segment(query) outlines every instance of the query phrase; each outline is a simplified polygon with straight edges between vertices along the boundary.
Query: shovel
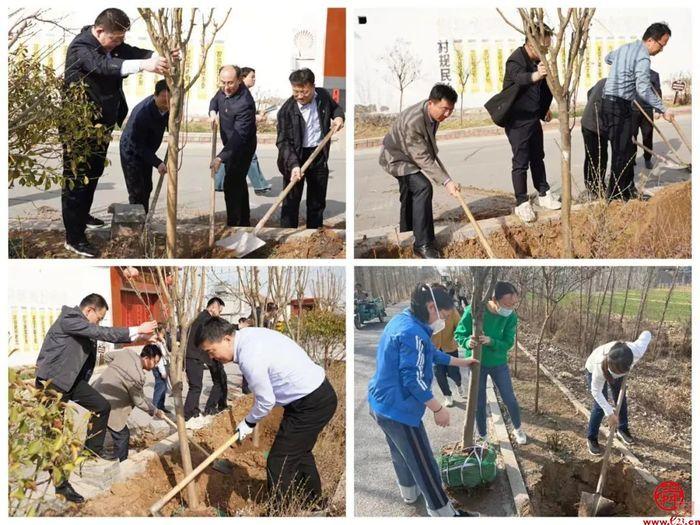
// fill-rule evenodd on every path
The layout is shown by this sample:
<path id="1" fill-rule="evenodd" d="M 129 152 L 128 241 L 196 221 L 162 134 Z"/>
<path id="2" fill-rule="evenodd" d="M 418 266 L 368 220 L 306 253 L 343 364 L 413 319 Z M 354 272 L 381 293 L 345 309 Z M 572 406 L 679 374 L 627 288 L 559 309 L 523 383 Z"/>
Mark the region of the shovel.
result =
<path id="1" fill-rule="evenodd" d="M 233 470 L 233 464 L 228 460 L 221 460 L 217 459 L 212 462 L 212 468 L 217 471 L 228 475 L 232 474 Z M 206 451 L 202 446 L 193 441 L 189 441 L 196 449 L 206 457 L 210 456 L 210 452 Z M 171 426 L 176 429 L 178 425 L 169 418 L 163 414 L 162 419 Z"/>
<path id="2" fill-rule="evenodd" d="M 666 144 L 671 150 L 678 161 L 682 164 L 688 164 L 684 163 L 676 148 L 675 149 L 654 121 L 654 119 L 647 114 L 638 102 L 635 100 L 633 101 L 637 108 L 648 122 L 650 122 L 653 127 Z"/>
<path id="3" fill-rule="evenodd" d="M 456 198 L 457 198 L 466 215 L 473 226 L 477 235 L 477 237 L 487 254 L 489 258 L 494 259 L 495 255 L 489 243 L 475 218 L 468 207 L 461 194 L 458 194 Z"/>
<path id="4" fill-rule="evenodd" d="M 607 469 L 614 439 L 615 431 L 610 429 L 608 436 L 600 474 L 595 494 L 582 491 L 579 507 L 578 517 L 595 517 L 601 512 L 608 515 L 616 503 L 614 501 L 602 496 L 607 474 Z M 615 409 L 614 414 L 618 415 L 625 395 L 627 376 L 625 376 L 620 390 Z"/>
<path id="5" fill-rule="evenodd" d="M 241 258 L 253 252 L 262 247 L 266 244 L 258 235 L 272 215 L 295 185 L 297 181 L 293 179 L 285 188 L 276 201 L 257 224 L 252 232 L 240 232 L 224 239 L 219 240 L 216 244 L 223 248 L 233 250 L 237 258 Z M 333 126 L 318 145 L 301 168 L 301 177 L 329 141 L 337 128 Z"/>
<path id="6" fill-rule="evenodd" d="M 665 167 L 672 169 L 680 169 L 690 170 L 690 165 L 682 165 L 674 161 L 663 155 L 653 151 L 634 139 L 632 141 L 636 146 L 641 148 L 648 153 L 653 156 L 657 158 L 664 163 Z"/>
<path id="7" fill-rule="evenodd" d="M 209 238 L 208 245 L 209 249 L 212 249 L 214 245 L 215 213 L 216 194 L 215 191 L 215 182 L 216 170 L 212 169 L 210 170 L 211 182 L 211 197 L 210 206 L 209 229 Z M 213 163 L 216 156 L 217 142 L 217 127 L 215 123 L 212 130 L 211 149 L 211 163 Z"/>

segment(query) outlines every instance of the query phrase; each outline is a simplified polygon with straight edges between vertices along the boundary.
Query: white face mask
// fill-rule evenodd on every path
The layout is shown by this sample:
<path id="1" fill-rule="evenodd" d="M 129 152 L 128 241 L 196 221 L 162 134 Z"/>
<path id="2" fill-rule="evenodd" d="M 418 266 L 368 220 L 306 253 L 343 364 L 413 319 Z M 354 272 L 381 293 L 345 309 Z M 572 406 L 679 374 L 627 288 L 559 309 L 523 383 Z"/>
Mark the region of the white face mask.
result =
<path id="1" fill-rule="evenodd" d="M 617 374 L 611 371 L 608 366 L 608 371 L 612 378 L 617 379 L 622 377 L 626 374 Z"/>
<path id="2" fill-rule="evenodd" d="M 437 320 L 430 324 L 430 328 L 432 329 L 433 335 L 438 333 L 445 328 L 445 320 L 441 318 L 437 304 L 431 287 L 429 285 L 428 287 L 430 291 L 433 301 L 435 307 L 435 311 L 438 318 Z"/>
<path id="3" fill-rule="evenodd" d="M 498 310 L 498 314 L 504 317 L 508 317 L 513 313 L 513 309 L 511 308 L 506 308 L 501 306 Z"/>

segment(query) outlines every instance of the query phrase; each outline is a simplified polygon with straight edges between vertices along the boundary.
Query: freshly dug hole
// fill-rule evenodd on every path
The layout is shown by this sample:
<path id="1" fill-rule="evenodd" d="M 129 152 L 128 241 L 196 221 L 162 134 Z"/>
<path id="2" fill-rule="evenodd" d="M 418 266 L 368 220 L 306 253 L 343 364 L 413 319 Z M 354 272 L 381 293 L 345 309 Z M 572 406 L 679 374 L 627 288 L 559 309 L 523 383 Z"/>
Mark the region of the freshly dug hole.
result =
<path id="1" fill-rule="evenodd" d="M 550 459 L 543 466 L 539 479 L 531 488 L 530 495 L 536 516 L 578 516 L 578 507 L 582 492 L 595 493 L 601 468 L 602 461 L 565 461 Z M 655 486 L 646 482 L 632 466 L 621 461 L 609 463 L 606 484 L 603 490 L 603 496 L 614 501 L 615 505 L 611 511 L 611 516 L 646 516 L 663 515 L 654 502 L 653 497 Z"/>

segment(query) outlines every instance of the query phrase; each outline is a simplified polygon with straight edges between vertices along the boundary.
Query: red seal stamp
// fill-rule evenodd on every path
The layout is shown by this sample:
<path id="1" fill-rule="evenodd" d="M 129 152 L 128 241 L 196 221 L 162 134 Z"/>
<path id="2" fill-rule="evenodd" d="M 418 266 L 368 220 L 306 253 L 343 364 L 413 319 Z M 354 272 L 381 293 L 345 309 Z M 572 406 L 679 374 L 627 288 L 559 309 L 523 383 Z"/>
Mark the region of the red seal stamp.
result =
<path id="1" fill-rule="evenodd" d="M 663 481 L 657 485 L 653 495 L 654 501 L 659 509 L 666 512 L 672 512 L 677 510 L 684 504 L 684 492 L 680 484 L 674 481 Z"/>

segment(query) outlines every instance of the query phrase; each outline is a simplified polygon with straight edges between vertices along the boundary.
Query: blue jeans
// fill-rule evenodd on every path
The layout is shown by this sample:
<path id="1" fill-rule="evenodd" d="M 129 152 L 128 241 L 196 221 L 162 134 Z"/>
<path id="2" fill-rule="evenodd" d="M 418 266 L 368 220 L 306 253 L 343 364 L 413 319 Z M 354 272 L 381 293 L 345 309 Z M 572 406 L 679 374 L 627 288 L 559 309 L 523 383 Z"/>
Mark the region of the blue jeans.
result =
<path id="1" fill-rule="evenodd" d="M 600 426 L 604 415 L 603 410 L 594 399 L 592 404 L 588 427 L 587 439 L 597 440 Z M 627 432 L 628 430 L 628 418 L 626 394 L 620 410 L 618 429 Z M 614 380 L 611 388 L 614 399 L 612 405 L 615 407 L 622 383 L 624 378 L 619 378 Z M 588 391 L 590 392 L 592 375 L 590 372 L 586 371 L 586 379 Z M 603 395 L 609 400 L 608 389 L 608 383 L 606 382 L 603 388 Z"/>
<path id="2" fill-rule="evenodd" d="M 256 154 L 254 154 L 249 169 L 247 173 L 247 177 L 250 181 L 253 187 L 254 191 L 259 191 L 271 188 L 270 184 L 263 175 L 259 165 L 258 159 Z M 225 166 L 222 162 L 215 176 L 215 191 L 224 192 Z"/>
<path id="3" fill-rule="evenodd" d="M 521 421 L 519 405 L 515 396 L 509 370 L 507 363 L 494 367 L 481 367 L 479 380 L 476 416 L 476 420 L 478 432 L 482 436 L 486 435 L 486 389 L 487 377 L 491 376 L 493 382 L 498 391 L 503 402 L 506 406 L 514 428 L 520 428 Z"/>
<path id="4" fill-rule="evenodd" d="M 156 367 L 152 370 L 155 380 L 153 399 L 153 403 L 157 408 L 161 410 L 165 410 L 165 405 L 164 405 L 167 389 L 167 381 L 162 378 Z"/>
<path id="5" fill-rule="evenodd" d="M 412 427 L 384 417 L 375 413 L 370 408 L 370 414 L 378 424 L 383 432 L 388 443 L 393 464 L 399 485 L 406 487 L 417 487 L 423 495 L 428 508 L 432 510 L 440 509 L 447 505 L 449 500 L 442 486 L 439 468 L 434 456 L 423 423 L 418 427 Z"/>

